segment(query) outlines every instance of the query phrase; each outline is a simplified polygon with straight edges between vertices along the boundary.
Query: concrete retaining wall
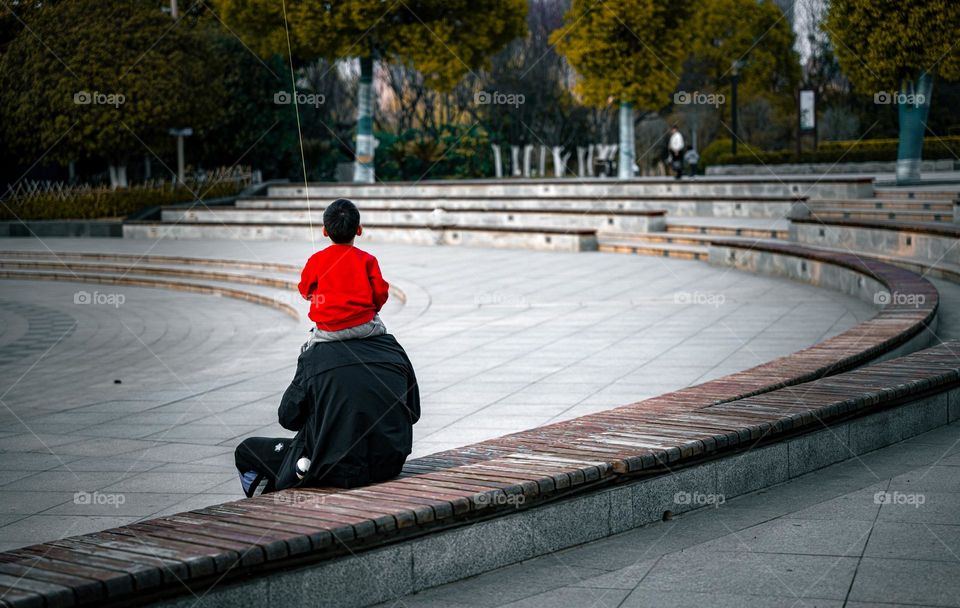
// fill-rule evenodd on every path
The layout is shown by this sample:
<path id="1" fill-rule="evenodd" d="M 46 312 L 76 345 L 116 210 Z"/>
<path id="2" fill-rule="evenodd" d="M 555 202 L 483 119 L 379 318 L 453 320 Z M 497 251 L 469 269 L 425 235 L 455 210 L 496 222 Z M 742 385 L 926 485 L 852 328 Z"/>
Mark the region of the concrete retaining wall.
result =
<path id="1" fill-rule="evenodd" d="M 833 224 L 800 223 L 792 222 L 790 228 L 790 237 L 793 241 L 804 244 L 844 249 L 861 252 L 922 259 L 932 262 L 941 262 L 960 266 L 960 248 L 956 247 L 957 239 L 950 236 L 911 231 L 907 228 L 899 228 L 895 230 Z"/>

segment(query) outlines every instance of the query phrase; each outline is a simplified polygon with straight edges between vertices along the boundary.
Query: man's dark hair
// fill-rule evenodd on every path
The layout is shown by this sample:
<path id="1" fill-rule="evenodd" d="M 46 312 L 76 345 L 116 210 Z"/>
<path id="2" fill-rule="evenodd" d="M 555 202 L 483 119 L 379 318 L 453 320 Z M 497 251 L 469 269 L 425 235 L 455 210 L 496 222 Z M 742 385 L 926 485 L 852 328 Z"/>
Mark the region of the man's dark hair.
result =
<path id="1" fill-rule="evenodd" d="M 334 243 L 341 244 L 349 243 L 355 238 L 357 230 L 360 224 L 360 213 L 354 203 L 346 199 L 337 199 L 326 207 L 323 216 L 323 223 L 328 235 Z"/>

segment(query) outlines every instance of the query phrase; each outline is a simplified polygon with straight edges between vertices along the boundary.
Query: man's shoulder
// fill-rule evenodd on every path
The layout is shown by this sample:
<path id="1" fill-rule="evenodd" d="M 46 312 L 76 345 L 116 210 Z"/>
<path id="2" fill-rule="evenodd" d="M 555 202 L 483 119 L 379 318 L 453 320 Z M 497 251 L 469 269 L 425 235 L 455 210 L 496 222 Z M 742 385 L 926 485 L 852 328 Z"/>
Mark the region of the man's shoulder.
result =
<path id="1" fill-rule="evenodd" d="M 333 368 L 351 365 L 368 365 L 378 363 L 396 363 L 407 364 L 408 360 L 404 350 L 397 340 L 390 333 L 368 338 L 340 341 L 315 343 L 302 354 L 299 361 L 305 372 L 319 373 Z"/>

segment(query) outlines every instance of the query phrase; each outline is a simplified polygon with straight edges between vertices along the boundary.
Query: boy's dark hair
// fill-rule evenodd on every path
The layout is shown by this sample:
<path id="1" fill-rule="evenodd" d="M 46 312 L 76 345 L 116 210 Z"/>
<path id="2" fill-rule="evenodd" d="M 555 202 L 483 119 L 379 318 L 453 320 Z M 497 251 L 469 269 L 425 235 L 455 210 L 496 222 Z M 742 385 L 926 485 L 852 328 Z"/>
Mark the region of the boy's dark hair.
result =
<path id="1" fill-rule="evenodd" d="M 334 243 L 341 244 L 350 243 L 355 238 L 357 230 L 360 224 L 360 214 L 355 204 L 346 199 L 337 199 L 326 207 L 323 216 L 323 223 L 328 235 Z"/>

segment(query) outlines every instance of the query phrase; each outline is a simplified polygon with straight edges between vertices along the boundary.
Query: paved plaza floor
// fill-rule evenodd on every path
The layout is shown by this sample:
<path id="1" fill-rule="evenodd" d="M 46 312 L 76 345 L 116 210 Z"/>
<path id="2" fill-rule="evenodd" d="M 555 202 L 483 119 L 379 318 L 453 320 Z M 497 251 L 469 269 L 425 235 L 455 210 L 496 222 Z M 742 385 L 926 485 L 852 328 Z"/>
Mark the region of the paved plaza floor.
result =
<path id="1" fill-rule="evenodd" d="M 270 308 L 231 299 L 155 289 L 33 281 L 1 281 L 0 296 L 0 550 L 240 498 L 231 452 L 240 439 L 253 435 L 287 435 L 276 422 L 276 405 L 292 374 L 306 325 Z M 421 383 L 424 417 L 415 428 L 415 456 L 613 407 L 743 369 L 823 340 L 874 314 L 867 304 L 831 291 L 689 261 L 600 253 L 561 253 L 362 244 L 379 257 L 384 274 L 408 295 L 405 305 L 395 298 L 384 312 L 384 321 L 410 353 Z M 301 263 L 311 251 L 309 243 L 98 240 L 90 239 L 7 240 L 2 249 L 145 253 Z M 80 288 L 125 296 L 122 305 L 74 303 Z M 109 501 L 86 500 L 92 493 L 114 498 Z"/>
<path id="2" fill-rule="evenodd" d="M 702 608 L 835 607 L 960 606 L 960 445 L 960 422 L 854 459 L 825 468 L 780 485 L 614 536 L 411 595 L 380 606 L 407 608 L 537 608 L 547 606 L 558 608 Z"/>

